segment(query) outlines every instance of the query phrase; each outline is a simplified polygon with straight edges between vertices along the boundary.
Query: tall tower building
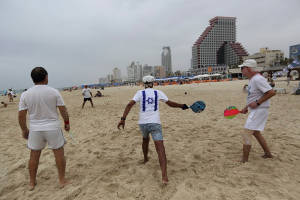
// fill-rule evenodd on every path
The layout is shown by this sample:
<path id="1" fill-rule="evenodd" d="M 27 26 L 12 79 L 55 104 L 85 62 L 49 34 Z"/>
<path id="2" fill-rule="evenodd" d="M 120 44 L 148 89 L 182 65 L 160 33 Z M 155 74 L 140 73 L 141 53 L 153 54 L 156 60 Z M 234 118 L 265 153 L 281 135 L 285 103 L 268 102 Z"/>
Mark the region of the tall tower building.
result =
<path id="1" fill-rule="evenodd" d="M 201 35 L 194 44 L 192 48 L 192 68 L 195 69 L 203 68 L 207 66 L 228 65 L 228 66 L 237 65 L 241 63 L 244 56 L 248 56 L 247 51 L 243 48 L 241 44 L 236 42 L 236 17 L 221 17 L 217 16 L 209 21 L 210 24 Z"/>
<path id="2" fill-rule="evenodd" d="M 121 72 L 119 68 L 115 67 L 113 70 L 113 80 L 116 82 L 121 82 L 122 80 L 121 76 Z"/>
<path id="3" fill-rule="evenodd" d="M 168 47 L 163 47 L 163 50 L 161 55 L 162 65 L 165 69 L 166 73 L 166 76 L 170 76 L 172 73 L 172 66 L 171 55 L 171 51 L 170 47 L 166 46 Z"/>

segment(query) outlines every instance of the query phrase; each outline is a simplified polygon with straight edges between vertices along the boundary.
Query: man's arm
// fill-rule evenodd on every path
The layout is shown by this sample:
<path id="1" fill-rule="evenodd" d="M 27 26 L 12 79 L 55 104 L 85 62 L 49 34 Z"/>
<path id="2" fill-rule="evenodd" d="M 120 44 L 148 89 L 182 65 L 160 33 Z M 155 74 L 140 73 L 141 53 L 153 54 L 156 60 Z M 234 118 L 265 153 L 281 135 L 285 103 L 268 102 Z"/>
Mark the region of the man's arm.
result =
<path id="1" fill-rule="evenodd" d="M 270 90 L 265 93 L 264 94 L 262 97 L 254 102 L 252 102 L 247 106 L 253 109 L 257 108 L 257 107 L 261 104 L 275 95 L 276 95 L 276 92 L 272 89 Z"/>
<path id="2" fill-rule="evenodd" d="M 169 100 L 165 103 L 169 106 L 172 107 L 178 107 L 184 109 L 182 110 L 188 109 L 188 106 L 185 104 L 180 104 Z"/>
<path id="3" fill-rule="evenodd" d="M 22 135 L 24 139 L 28 139 L 29 131 L 27 127 L 26 120 L 27 110 L 22 110 L 20 111 L 19 111 L 18 115 L 18 119 L 20 127 L 22 131 Z"/>
<path id="4" fill-rule="evenodd" d="M 62 117 L 64 120 L 64 127 L 66 131 L 69 131 L 70 129 L 69 116 L 67 110 L 68 109 L 64 106 L 58 106 L 58 108 Z"/>
<path id="5" fill-rule="evenodd" d="M 121 125 L 124 130 L 125 122 L 126 118 L 131 109 L 136 102 L 133 100 L 131 100 L 127 105 L 125 109 L 122 117 L 117 127 L 118 127 L 119 130 L 120 128 Z"/>

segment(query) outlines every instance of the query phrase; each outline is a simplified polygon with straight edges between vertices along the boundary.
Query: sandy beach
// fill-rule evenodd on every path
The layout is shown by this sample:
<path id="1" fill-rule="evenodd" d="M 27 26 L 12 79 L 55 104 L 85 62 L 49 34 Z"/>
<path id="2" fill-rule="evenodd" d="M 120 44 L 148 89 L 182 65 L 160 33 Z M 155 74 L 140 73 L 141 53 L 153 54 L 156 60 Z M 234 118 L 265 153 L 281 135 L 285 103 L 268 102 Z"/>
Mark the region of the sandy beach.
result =
<path id="1" fill-rule="evenodd" d="M 171 108 L 160 102 L 160 111 L 168 163 L 169 185 L 161 186 L 161 173 L 156 152 L 152 139 L 150 143 L 150 161 L 145 165 L 140 163 L 143 157 L 141 146 L 142 138 L 137 124 L 139 106 L 134 106 L 127 118 L 125 130 L 118 130 L 117 125 L 125 107 L 136 91 L 143 88 L 138 86 L 130 86 L 106 88 L 102 91 L 105 96 L 100 98 L 94 98 L 95 108 L 91 108 L 90 103 L 86 103 L 85 108 L 81 109 L 82 99 L 81 90 L 61 92 L 70 115 L 71 131 L 78 143 L 74 142 L 66 132 L 65 137 L 68 143 L 64 146 L 67 162 L 66 176 L 72 183 L 61 190 L 58 185 L 57 171 L 52 151 L 46 148 L 42 153 L 37 178 L 37 185 L 34 191 L 27 190 L 29 180 L 28 167 L 29 151 L 25 141 L 21 136 L 21 132 L 17 119 L 19 96 L 4 109 L 0 104 L 0 200 L 69 200 L 73 199 L 88 200 L 104 199 L 145 200 L 247 200 L 300 200 L 300 194 L 300 102 L 300 95 L 278 94 L 272 98 L 268 121 L 263 134 L 274 156 L 274 159 L 262 159 L 263 151 L 255 140 L 248 163 L 243 164 L 239 162 L 242 154 L 242 144 L 241 135 L 247 115 L 239 115 L 233 119 L 224 119 L 223 114 L 225 107 L 234 105 L 241 109 L 246 103 L 246 94 L 241 90 L 248 80 L 223 82 L 162 86 L 154 87 L 165 92 L 169 99 L 190 105 L 197 100 L 202 100 L 206 102 L 206 111 L 197 114 L 189 110 L 184 111 L 180 109 Z M 288 88 L 285 81 L 276 81 L 276 87 L 286 88 L 289 93 L 298 85 L 299 81 L 293 81 Z M 8 102 L 7 97 L 0 96 L 0 100 Z"/>

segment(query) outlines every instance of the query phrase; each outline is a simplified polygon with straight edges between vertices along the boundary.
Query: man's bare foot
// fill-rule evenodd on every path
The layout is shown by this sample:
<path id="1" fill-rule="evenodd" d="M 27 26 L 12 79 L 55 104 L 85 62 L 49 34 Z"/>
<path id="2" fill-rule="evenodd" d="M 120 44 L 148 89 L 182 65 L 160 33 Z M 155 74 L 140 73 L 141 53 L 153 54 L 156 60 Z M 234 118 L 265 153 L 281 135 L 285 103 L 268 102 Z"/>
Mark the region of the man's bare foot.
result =
<path id="1" fill-rule="evenodd" d="M 28 189 L 29 191 L 33 191 L 37 183 L 36 182 L 34 183 L 29 183 Z"/>
<path id="2" fill-rule="evenodd" d="M 146 164 L 149 160 L 149 159 L 148 157 L 145 161 L 145 159 L 141 160 L 138 161 L 138 164 Z"/>
<path id="3" fill-rule="evenodd" d="M 162 180 L 162 185 L 164 186 L 168 185 L 168 181 Z"/>
<path id="4" fill-rule="evenodd" d="M 145 158 L 147 159 L 144 159 L 143 164 L 146 164 L 149 160 L 149 158 Z"/>
<path id="5" fill-rule="evenodd" d="M 270 154 L 265 154 L 261 157 L 265 159 L 269 158 L 273 158 L 274 157 Z"/>
<path id="6" fill-rule="evenodd" d="M 61 180 L 59 184 L 60 186 L 59 185 L 60 189 L 64 188 L 66 185 L 70 184 L 70 182 L 66 180 L 62 181 Z"/>
<path id="7" fill-rule="evenodd" d="M 168 177 L 163 177 L 162 179 L 162 183 L 163 185 L 167 185 L 168 183 Z"/>

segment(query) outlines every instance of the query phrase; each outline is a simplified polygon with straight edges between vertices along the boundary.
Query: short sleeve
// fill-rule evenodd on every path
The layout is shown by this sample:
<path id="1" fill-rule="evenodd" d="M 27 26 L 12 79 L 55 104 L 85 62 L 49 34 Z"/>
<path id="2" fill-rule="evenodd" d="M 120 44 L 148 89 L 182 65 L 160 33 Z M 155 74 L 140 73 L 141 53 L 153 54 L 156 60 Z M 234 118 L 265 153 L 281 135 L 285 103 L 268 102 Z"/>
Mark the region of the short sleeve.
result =
<path id="1" fill-rule="evenodd" d="M 256 87 L 261 91 L 264 93 L 268 92 L 268 91 L 272 90 L 272 88 L 264 77 L 260 76 L 259 77 L 255 83 Z"/>
<path id="2" fill-rule="evenodd" d="M 57 100 L 57 106 L 65 106 L 64 100 L 63 99 L 61 95 L 58 91 L 56 91 L 57 95 L 56 94 Z"/>
<path id="3" fill-rule="evenodd" d="M 24 93 L 22 93 L 20 98 L 19 107 L 19 111 L 26 110 L 28 109 L 28 107 L 25 101 L 25 97 Z"/>
<path id="4" fill-rule="evenodd" d="M 168 97 L 161 91 L 158 91 L 159 96 L 158 94 L 159 98 L 159 100 L 164 101 L 162 102 L 167 102 L 168 101 Z"/>
<path id="5" fill-rule="evenodd" d="M 141 91 L 138 91 L 134 96 L 132 100 L 136 102 L 139 102 L 141 98 Z"/>

